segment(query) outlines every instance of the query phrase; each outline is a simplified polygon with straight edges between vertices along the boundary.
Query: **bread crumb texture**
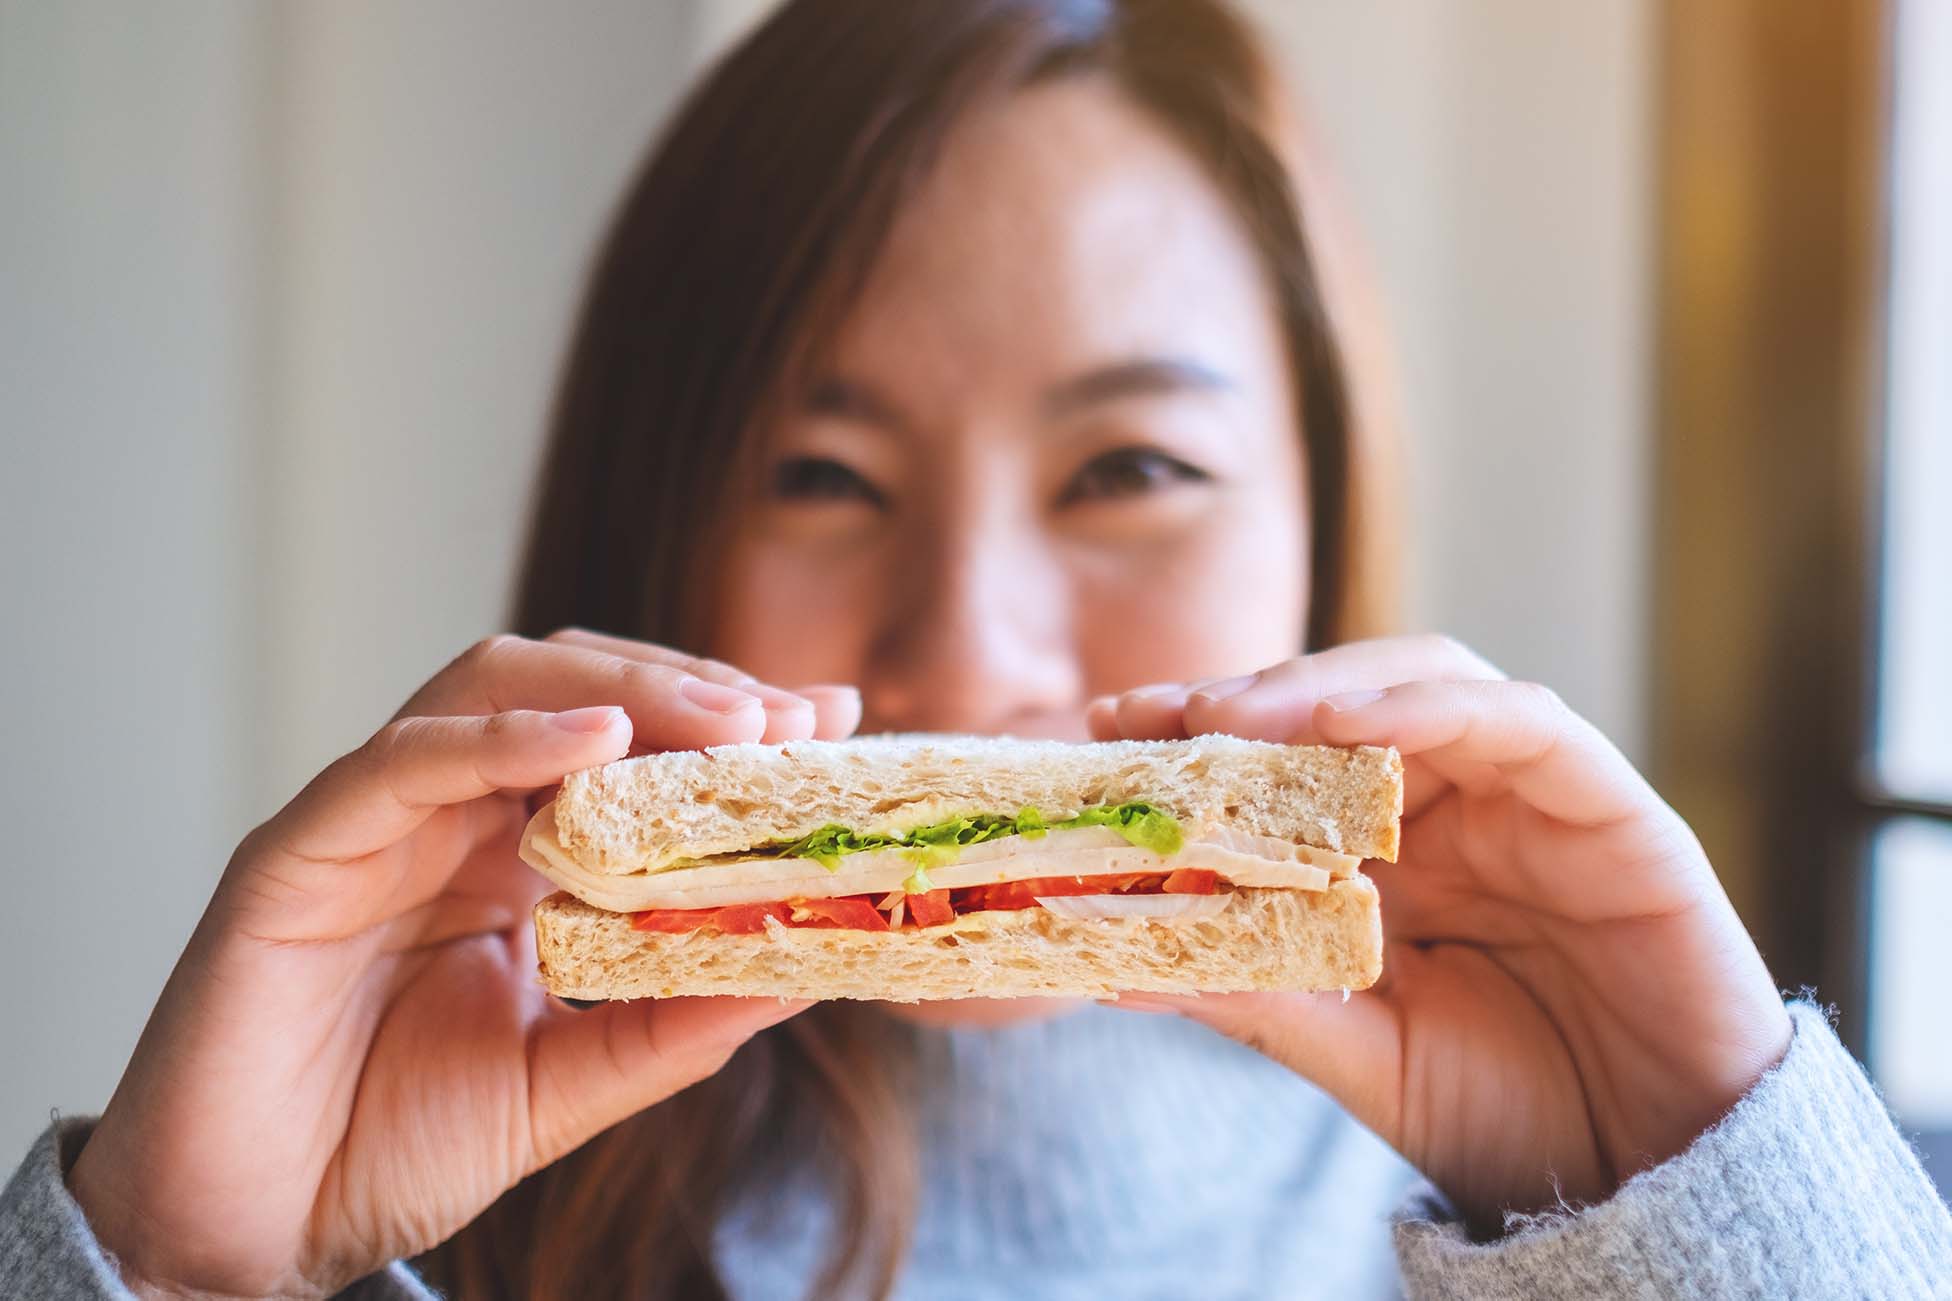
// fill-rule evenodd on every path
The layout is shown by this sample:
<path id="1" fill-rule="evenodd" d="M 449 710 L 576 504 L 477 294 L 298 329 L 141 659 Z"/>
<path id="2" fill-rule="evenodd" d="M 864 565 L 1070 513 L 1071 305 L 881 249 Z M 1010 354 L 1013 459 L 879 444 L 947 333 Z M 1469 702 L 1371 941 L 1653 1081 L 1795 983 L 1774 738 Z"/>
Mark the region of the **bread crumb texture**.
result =
<path id="1" fill-rule="evenodd" d="M 556 801 L 557 836 L 564 850 L 593 871 L 624 873 L 791 840 L 835 822 L 860 831 L 897 831 L 977 812 L 1014 813 L 1027 806 L 1058 818 L 1095 805 L 1144 800 L 1165 809 L 1189 825 L 1213 823 L 1368 858 L 1395 859 L 1402 794 L 1400 758 L 1393 749 L 1285 746 L 1221 736 L 1203 736 L 1187 741 L 1125 741 L 1084 744 L 983 738 L 868 737 L 849 741 L 730 746 L 629 759 L 569 775 Z"/>
<path id="2" fill-rule="evenodd" d="M 632 929 L 629 916 L 595 909 L 567 894 L 556 894 L 538 904 L 535 917 L 541 982 L 555 995 L 583 1000 L 720 994 L 825 999 L 911 1001 L 974 997 L 1069 996 L 1103 997 L 1122 992 L 1312 991 L 1367 988 L 1380 976 L 1382 939 L 1376 891 L 1370 879 L 1358 875 L 1321 892 L 1239 889 L 1227 911 L 1211 919 L 1169 922 L 1132 919 L 1074 922 L 1039 908 L 970 914 L 936 927 L 887 933 L 786 927 L 772 922 L 766 935 L 653 934 Z"/>

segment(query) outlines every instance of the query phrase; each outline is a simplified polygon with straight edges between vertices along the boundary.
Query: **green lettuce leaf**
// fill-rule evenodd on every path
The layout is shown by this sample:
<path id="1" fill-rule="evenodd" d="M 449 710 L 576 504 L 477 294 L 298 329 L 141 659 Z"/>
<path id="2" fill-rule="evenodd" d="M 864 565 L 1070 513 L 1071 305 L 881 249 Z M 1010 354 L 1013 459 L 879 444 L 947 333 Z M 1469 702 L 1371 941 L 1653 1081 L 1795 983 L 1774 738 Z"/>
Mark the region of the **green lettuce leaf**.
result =
<path id="1" fill-rule="evenodd" d="M 1170 814 L 1144 802 L 1130 802 L 1118 805 L 1087 808 L 1072 818 L 1052 825 L 1053 829 L 1088 826 L 1107 826 L 1117 831 L 1132 844 L 1164 856 L 1175 855 L 1183 845 L 1184 839 L 1177 820 Z"/>
<path id="2" fill-rule="evenodd" d="M 849 854 L 898 846 L 905 842 L 893 836 L 881 833 L 860 834 L 840 824 L 829 824 L 795 841 L 763 847 L 763 853 L 776 856 L 806 858 L 820 863 L 830 871 L 838 869 L 840 857 Z"/>
<path id="3" fill-rule="evenodd" d="M 758 847 L 754 854 L 812 859 L 833 872 L 847 854 L 899 847 L 918 867 L 914 879 L 926 883 L 925 869 L 955 861 L 962 848 L 1014 835 L 1041 837 L 1049 831 L 1090 826 L 1110 826 L 1131 843 L 1167 857 L 1179 851 L 1185 841 L 1175 817 L 1145 802 L 1129 802 L 1117 805 L 1090 807 L 1069 818 L 1051 822 L 1038 809 L 1026 807 L 1013 816 L 989 813 L 968 815 L 895 834 L 879 832 L 863 833 L 832 823 L 796 840 Z"/>

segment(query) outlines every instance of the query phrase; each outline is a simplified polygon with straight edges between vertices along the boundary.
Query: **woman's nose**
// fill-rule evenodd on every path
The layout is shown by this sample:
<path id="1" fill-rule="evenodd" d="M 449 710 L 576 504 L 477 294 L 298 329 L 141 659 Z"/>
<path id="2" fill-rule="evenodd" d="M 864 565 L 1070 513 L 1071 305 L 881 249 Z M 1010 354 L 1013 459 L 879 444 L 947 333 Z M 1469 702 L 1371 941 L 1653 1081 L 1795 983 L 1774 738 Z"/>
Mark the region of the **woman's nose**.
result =
<path id="1" fill-rule="evenodd" d="M 1079 705 L 1084 681 L 1072 639 L 1069 582 L 1058 557 L 1024 529 L 960 529 L 945 521 L 904 565 L 902 579 L 875 642 L 864 696 L 865 726 L 880 730 L 996 732 L 1048 726 L 1043 717 Z"/>

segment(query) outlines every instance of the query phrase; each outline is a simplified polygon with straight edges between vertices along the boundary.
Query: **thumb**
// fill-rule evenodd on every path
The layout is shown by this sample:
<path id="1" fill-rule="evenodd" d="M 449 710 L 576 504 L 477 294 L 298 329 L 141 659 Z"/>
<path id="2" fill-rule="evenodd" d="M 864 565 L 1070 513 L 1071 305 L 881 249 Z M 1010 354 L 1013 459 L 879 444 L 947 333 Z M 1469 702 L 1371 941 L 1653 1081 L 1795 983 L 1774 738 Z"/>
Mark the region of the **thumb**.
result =
<path id="1" fill-rule="evenodd" d="M 1324 1090 L 1367 1127 L 1393 1143 L 1400 1130 L 1402 1042 L 1399 1020 L 1390 1003 L 1376 991 L 1347 996 L 1340 992 L 1308 993 L 1253 992 L 1185 995 L 1122 993 L 1113 1005 L 1138 1012 L 1175 1013 L 1202 1023 L 1289 1068 Z"/>
<path id="2" fill-rule="evenodd" d="M 529 1066 L 529 1103 L 533 1148 L 529 1171 L 549 1164 L 605 1129 L 716 1072 L 752 1035 L 807 1008 L 809 1000 L 715 996 L 610 1002 L 582 1012 L 554 1002 L 536 1025 Z"/>

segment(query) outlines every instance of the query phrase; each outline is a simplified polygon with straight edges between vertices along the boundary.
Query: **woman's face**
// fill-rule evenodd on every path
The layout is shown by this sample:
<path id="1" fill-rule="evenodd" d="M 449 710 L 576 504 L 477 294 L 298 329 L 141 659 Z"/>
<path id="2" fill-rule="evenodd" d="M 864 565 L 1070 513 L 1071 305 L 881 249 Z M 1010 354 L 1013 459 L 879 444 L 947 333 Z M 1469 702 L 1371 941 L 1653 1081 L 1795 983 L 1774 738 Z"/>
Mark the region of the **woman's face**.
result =
<path id="1" fill-rule="evenodd" d="M 1236 674 L 1294 654 L 1301 646 L 1308 601 L 1306 493 L 1295 393 L 1270 292 L 1244 229 L 1192 158 L 1104 80 L 1082 75 L 1031 88 L 957 126 L 931 176 L 903 210 L 858 303 L 831 344 L 820 381 L 763 441 L 763 472 L 733 514 L 737 522 L 715 598 L 711 653 L 778 684 L 849 681 L 863 688 L 865 728 L 1082 736 L 1082 706 L 1094 695 L 1154 682 Z"/>

